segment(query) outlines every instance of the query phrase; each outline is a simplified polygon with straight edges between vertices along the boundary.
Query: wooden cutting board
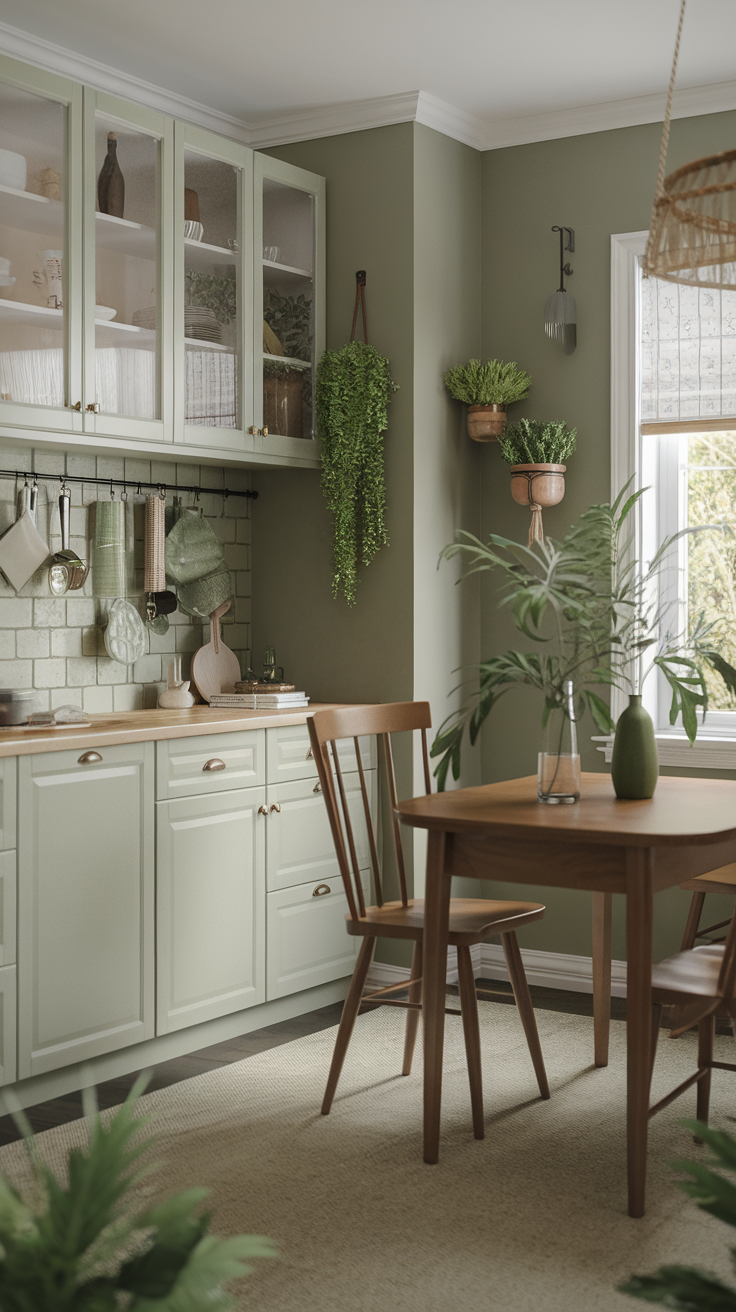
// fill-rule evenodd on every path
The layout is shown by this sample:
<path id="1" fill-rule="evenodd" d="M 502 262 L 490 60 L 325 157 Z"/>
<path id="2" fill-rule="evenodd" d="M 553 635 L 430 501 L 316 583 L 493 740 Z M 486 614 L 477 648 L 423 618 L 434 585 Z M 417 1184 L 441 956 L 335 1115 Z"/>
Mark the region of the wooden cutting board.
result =
<path id="1" fill-rule="evenodd" d="M 201 696 L 209 703 L 211 696 L 221 693 L 233 693 L 235 689 L 235 682 L 240 680 L 241 673 L 238 659 L 222 640 L 220 625 L 221 616 L 230 609 L 232 602 L 228 600 L 215 610 L 210 616 L 211 628 L 210 642 L 199 649 L 192 659 L 191 676 Z"/>

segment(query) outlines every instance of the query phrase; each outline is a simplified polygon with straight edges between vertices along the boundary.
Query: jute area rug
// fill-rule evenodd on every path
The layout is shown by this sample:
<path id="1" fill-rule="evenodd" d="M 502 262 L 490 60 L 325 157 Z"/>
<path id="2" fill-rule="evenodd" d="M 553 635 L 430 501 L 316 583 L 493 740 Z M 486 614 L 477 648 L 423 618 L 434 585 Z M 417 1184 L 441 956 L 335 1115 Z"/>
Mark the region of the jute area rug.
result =
<path id="1" fill-rule="evenodd" d="M 702 1154 L 677 1119 L 695 1114 L 692 1092 L 651 1122 L 647 1216 L 637 1222 L 626 1215 L 625 1126 L 625 1026 L 613 1022 L 610 1067 L 600 1071 L 592 1066 L 592 1020 L 544 1011 L 536 1013 L 553 1094 L 549 1102 L 540 1101 L 516 1009 L 503 1004 L 480 1003 L 487 1122 L 484 1142 L 473 1140 L 460 1021 L 448 1016 L 440 1164 L 424 1166 L 421 1151 L 421 1048 L 411 1077 L 400 1077 L 404 1013 L 385 1007 L 359 1017 L 333 1112 L 325 1119 L 318 1112 L 336 1031 L 326 1030 L 143 1097 L 159 1135 L 157 1189 L 164 1194 L 196 1184 L 209 1185 L 216 1233 L 259 1232 L 275 1239 L 280 1259 L 264 1262 L 237 1290 L 238 1306 L 260 1312 L 450 1312 L 619 1312 L 642 1305 L 615 1292 L 616 1283 L 630 1274 L 651 1272 L 662 1262 L 698 1263 L 727 1279 L 732 1231 L 694 1206 L 676 1187 L 667 1160 Z M 671 1041 L 662 1035 L 653 1096 L 659 1096 L 694 1069 L 694 1036 Z M 61 1166 L 70 1147 L 85 1141 L 83 1121 L 39 1134 L 38 1145 L 52 1165 Z M 736 1076 L 714 1071 L 712 1121 L 728 1129 L 736 1092 Z M 25 1173 L 23 1145 L 12 1144 L 0 1150 L 0 1167 L 18 1183 Z M 717 1039 L 719 1059 L 733 1060 L 733 1039 Z"/>

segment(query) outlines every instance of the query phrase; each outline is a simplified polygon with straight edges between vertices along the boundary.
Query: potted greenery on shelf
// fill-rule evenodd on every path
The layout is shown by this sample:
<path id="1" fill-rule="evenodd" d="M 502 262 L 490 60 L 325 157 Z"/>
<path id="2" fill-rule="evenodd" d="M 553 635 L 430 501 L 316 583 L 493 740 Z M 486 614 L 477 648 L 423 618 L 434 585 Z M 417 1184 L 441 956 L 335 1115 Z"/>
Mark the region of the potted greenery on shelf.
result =
<path id="1" fill-rule="evenodd" d="M 613 781 L 618 797 L 643 798 L 652 795 L 656 782 L 656 747 L 651 719 L 640 705 L 643 681 L 653 669 L 660 669 L 671 689 L 670 725 L 680 718 L 691 745 L 698 731 L 698 710 L 705 717 L 708 705 L 706 670 L 713 670 L 732 694 L 736 693 L 736 670 L 713 648 L 713 626 L 700 617 L 687 632 L 671 633 L 656 597 L 658 577 L 675 542 L 693 529 L 686 529 L 664 541 L 650 562 L 640 566 L 634 557 L 632 514 L 644 490 L 628 495 L 628 484 L 613 503 L 590 506 L 559 543 L 550 538 L 528 547 L 494 534 L 486 544 L 466 531 L 443 551 L 441 559 L 461 554 L 469 559 L 470 573 L 494 570 L 501 574 L 502 605 L 508 606 L 521 637 L 539 645 L 539 651 L 510 650 L 480 663 L 478 687 L 466 704 L 443 721 L 431 749 L 439 787 L 443 789 L 450 766 L 455 779 L 459 778 L 462 744 L 467 727 L 472 745 L 495 703 L 514 686 L 536 687 L 543 696 L 542 725 L 567 705 L 567 683 L 573 683 L 577 715 L 587 707 L 599 732 L 608 734 L 615 728 L 607 705 L 594 689 L 616 686 L 629 694 L 630 705 L 620 717 L 614 744 Z M 637 725 L 628 724 L 632 705 Z M 619 735 L 625 750 L 616 752 Z M 653 751 L 655 769 L 649 768 Z"/>
<path id="2" fill-rule="evenodd" d="M 508 363 L 495 359 L 483 362 L 479 359 L 471 359 L 465 364 L 459 364 L 445 373 L 444 378 L 445 384 L 454 398 L 468 405 L 467 423 L 469 435 L 476 441 L 495 441 L 503 431 L 506 420 L 506 406 L 526 398 L 532 381 L 531 376 L 517 367 L 515 362 Z"/>
<path id="3" fill-rule="evenodd" d="M 542 508 L 558 504 L 564 498 L 566 461 L 576 448 L 576 429 L 569 430 L 563 421 L 539 421 L 522 419 L 507 429 L 498 440 L 502 457 L 511 467 L 511 490 L 514 500 L 519 504 L 532 507 L 532 516 L 528 544 L 543 538 L 542 519 Z"/>

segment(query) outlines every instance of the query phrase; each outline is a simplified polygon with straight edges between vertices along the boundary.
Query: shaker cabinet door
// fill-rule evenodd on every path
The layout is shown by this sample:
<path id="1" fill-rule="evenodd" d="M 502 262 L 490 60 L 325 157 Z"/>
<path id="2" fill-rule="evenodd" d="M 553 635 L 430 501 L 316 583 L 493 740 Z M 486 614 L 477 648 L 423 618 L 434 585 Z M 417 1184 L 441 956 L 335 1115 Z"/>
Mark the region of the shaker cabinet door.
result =
<path id="1" fill-rule="evenodd" d="M 99 752 L 68 751 L 24 757 L 19 761 L 19 1079 L 35 1075 L 132 1045 L 154 1035 L 154 922 L 153 743 L 101 748 Z"/>
<path id="2" fill-rule="evenodd" d="M 250 1007 L 265 1000 L 265 816 L 258 810 L 265 807 L 265 789 L 251 788 L 157 804 L 157 961 L 157 1033 L 163 1034 Z"/>

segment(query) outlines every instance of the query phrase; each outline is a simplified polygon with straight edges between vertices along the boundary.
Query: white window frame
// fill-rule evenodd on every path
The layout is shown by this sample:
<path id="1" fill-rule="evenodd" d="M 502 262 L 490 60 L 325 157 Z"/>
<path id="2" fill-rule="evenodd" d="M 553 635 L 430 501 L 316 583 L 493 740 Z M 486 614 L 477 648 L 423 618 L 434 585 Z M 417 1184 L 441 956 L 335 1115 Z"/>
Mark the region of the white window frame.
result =
<path id="1" fill-rule="evenodd" d="M 648 230 L 611 236 L 611 495 L 612 499 L 630 478 L 634 479 L 634 487 L 648 486 L 649 479 L 643 463 L 652 459 L 651 451 L 646 454 L 642 443 L 639 404 L 639 262 L 646 249 Z M 729 732 L 726 716 L 710 713 L 692 748 L 682 729 L 655 728 L 660 764 L 702 770 L 736 770 L 736 716 Z M 629 701 L 626 694 L 614 687 L 611 699 L 611 713 L 615 722 Z M 642 517 L 638 515 L 635 536 L 637 555 L 650 555 L 652 544 L 643 540 Z M 645 685 L 645 703 L 655 718 L 657 694 L 653 675 Z M 661 541 L 661 530 L 672 531 L 658 522 L 656 530 Z M 610 761 L 610 743 L 606 744 L 606 759 Z M 679 496 L 679 490 L 672 488 L 672 496 Z"/>

